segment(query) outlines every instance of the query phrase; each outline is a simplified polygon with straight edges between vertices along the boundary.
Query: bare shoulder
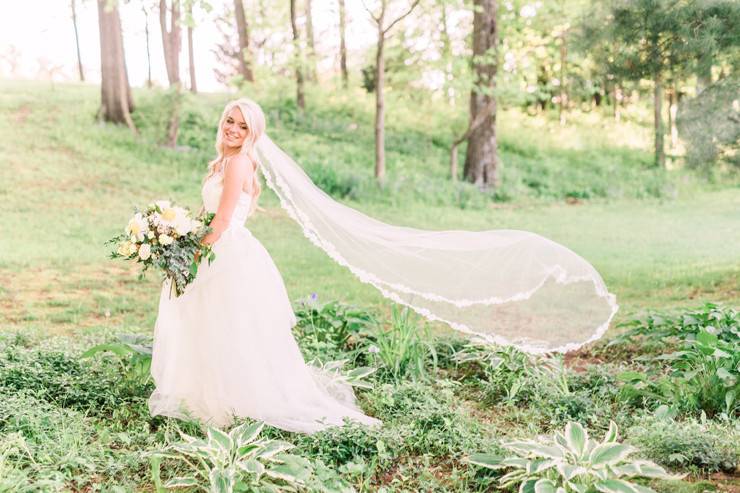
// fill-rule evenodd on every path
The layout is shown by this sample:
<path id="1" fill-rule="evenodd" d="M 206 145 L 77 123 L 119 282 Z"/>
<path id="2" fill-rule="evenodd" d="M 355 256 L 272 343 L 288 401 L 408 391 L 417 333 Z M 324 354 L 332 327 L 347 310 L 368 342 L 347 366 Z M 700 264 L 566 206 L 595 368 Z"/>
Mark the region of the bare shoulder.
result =
<path id="1" fill-rule="evenodd" d="M 228 161 L 228 165 L 225 169 L 233 168 L 238 170 L 242 173 L 247 173 L 251 172 L 254 168 L 250 158 L 245 154 L 240 153 L 233 156 L 229 157 Z"/>

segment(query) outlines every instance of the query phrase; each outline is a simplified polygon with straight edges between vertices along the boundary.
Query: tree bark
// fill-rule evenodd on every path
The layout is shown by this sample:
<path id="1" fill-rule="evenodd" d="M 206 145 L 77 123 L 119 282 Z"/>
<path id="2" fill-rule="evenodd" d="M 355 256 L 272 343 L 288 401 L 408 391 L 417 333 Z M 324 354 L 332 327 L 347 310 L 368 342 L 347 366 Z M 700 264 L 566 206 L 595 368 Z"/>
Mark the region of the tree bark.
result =
<path id="1" fill-rule="evenodd" d="M 338 0 L 339 8 L 339 20 L 340 42 L 340 66 L 343 84 L 344 89 L 348 88 L 348 82 L 347 55 L 345 31 L 346 31 L 346 15 L 345 0 Z"/>
<path id="2" fill-rule="evenodd" d="M 197 87 L 194 58 L 193 41 L 193 25 L 188 25 L 187 33 L 188 37 L 188 45 L 189 65 L 190 87 L 190 91 L 195 94 L 198 92 Z M 187 6 L 188 18 L 192 21 L 192 3 L 188 1 Z"/>
<path id="3" fill-rule="evenodd" d="M 139 134 L 130 114 L 134 110 L 130 86 L 128 82 L 120 19 L 117 8 L 113 6 L 110 10 L 105 10 L 107 0 L 97 0 L 101 52 L 101 105 L 98 115 L 101 120 L 116 123 L 125 123 L 134 133 Z"/>
<path id="4" fill-rule="evenodd" d="M 315 44 L 312 14 L 312 4 L 311 0 L 305 0 L 306 14 L 306 30 L 308 50 L 307 56 L 308 62 L 306 71 L 308 80 L 316 82 L 317 78 L 316 59 Z"/>
<path id="5" fill-rule="evenodd" d="M 496 105 L 494 96 L 497 61 L 498 28 L 496 19 L 497 11 L 497 0 L 474 0 L 475 9 L 473 23 L 473 65 L 475 76 L 475 85 L 471 91 L 470 100 L 470 122 L 475 121 L 477 115 L 490 106 L 494 107 L 483 121 L 469 136 L 464 169 L 464 176 L 466 180 L 475 184 L 482 190 L 497 186 L 497 173 L 498 163 L 496 133 L 495 134 Z M 487 59 L 479 59 L 485 55 Z"/>
<path id="6" fill-rule="evenodd" d="M 242 0 L 234 0 L 235 14 L 237 26 L 239 46 L 239 68 L 242 76 L 246 81 L 254 82 L 254 75 L 251 64 L 249 25 L 245 13 Z"/>
<path id="7" fill-rule="evenodd" d="M 375 77 L 376 104 L 375 125 L 375 168 L 374 177 L 382 184 L 385 179 L 384 125 L 384 112 L 385 108 L 384 99 L 384 78 L 385 72 L 384 49 L 385 41 L 389 31 L 398 23 L 412 12 L 419 3 L 420 0 L 414 0 L 408 9 L 386 26 L 385 23 L 385 18 L 388 0 L 381 0 L 381 9 L 380 14 L 376 17 L 371 11 L 370 14 L 377 26 L 377 35 Z"/>
<path id="8" fill-rule="evenodd" d="M 560 85 L 559 118 L 560 125 L 563 126 L 566 124 L 566 114 L 565 112 L 568 100 L 566 85 L 566 74 L 567 56 L 566 31 L 564 30 L 561 35 L 560 56 Z"/>
<path id="9" fill-rule="evenodd" d="M 145 22 L 144 26 L 145 32 L 146 54 L 147 58 L 147 87 L 151 88 L 153 85 L 151 71 L 152 63 L 151 65 L 150 43 L 149 20 L 149 13 L 146 6 L 142 4 L 142 10 L 144 14 L 145 18 Z"/>
<path id="10" fill-rule="evenodd" d="M 654 75 L 654 121 L 655 143 L 655 164 L 661 168 L 665 167 L 664 135 L 664 131 L 662 113 L 663 89 L 663 82 L 659 72 Z"/>
<path id="11" fill-rule="evenodd" d="M 376 51 L 375 82 L 376 104 L 375 125 L 374 129 L 375 133 L 375 163 L 374 176 L 378 181 L 383 182 L 385 178 L 384 126 L 384 113 L 385 109 L 384 98 L 384 74 L 385 70 L 384 55 L 384 47 L 385 39 L 382 27 L 382 24 L 385 12 L 385 4 L 378 25 L 378 37 Z M 383 0 L 384 5 L 386 0 Z"/>
<path id="12" fill-rule="evenodd" d="M 301 113 L 305 108 L 304 80 L 302 63 L 303 64 L 300 42 L 299 32 L 297 27 L 296 18 L 296 0 L 290 0 L 290 16 L 293 38 L 294 56 L 296 85 L 296 95 L 297 105 Z"/>
<path id="13" fill-rule="evenodd" d="M 160 18 L 160 25 L 162 36 L 164 56 L 167 73 L 170 86 L 180 83 L 179 66 L 179 57 L 181 49 L 181 28 L 179 23 L 180 15 L 180 0 L 172 0 L 172 5 L 170 9 L 170 28 L 168 31 L 166 19 L 168 9 L 166 0 L 160 0 L 159 8 Z"/>
<path id="14" fill-rule="evenodd" d="M 76 5 L 76 0 L 71 0 L 72 18 L 75 36 L 76 51 L 80 81 L 84 82 L 85 78 L 81 56 L 80 47 L 79 36 L 77 24 Z"/>

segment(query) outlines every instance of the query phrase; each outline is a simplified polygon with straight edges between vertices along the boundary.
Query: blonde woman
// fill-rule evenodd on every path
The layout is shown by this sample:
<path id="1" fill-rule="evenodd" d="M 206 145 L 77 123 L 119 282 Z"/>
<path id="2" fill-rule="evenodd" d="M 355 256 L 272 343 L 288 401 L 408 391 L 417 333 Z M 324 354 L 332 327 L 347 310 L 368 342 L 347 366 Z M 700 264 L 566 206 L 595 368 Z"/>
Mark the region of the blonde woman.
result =
<path id="1" fill-rule="evenodd" d="M 342 425 L 345 418 L 371 425 L 381 425 L 379 420 L 363 414 L 349 385 L 335 381 L 306 363 L 290 330 L 297 322 L 281 276 L 270 255 L 244 224 L 254 210 L 261 191 L 255 145 L 265 131 L 265 117 L 259 105 L 250 99 L 241 98 L 227 103 L 219 122 L 216 140 L 217 158 L 210 162 L 202 187 L 203 208 L 215 214 L 211 226 L 213 230 L 202 241 L 213 246 L 216 257 L 212 264 L 202 261 L 197 276 L 180 297 L 169 297 L 169 283 L 162 286 L 155 329 L 151 371 L 156 387 L 149 400 L 150 414 L 195 419 L 221 427 L 230 425 L 236 417 L 250 417 L 289 431 L 312 433 L 330 426 Z"/>

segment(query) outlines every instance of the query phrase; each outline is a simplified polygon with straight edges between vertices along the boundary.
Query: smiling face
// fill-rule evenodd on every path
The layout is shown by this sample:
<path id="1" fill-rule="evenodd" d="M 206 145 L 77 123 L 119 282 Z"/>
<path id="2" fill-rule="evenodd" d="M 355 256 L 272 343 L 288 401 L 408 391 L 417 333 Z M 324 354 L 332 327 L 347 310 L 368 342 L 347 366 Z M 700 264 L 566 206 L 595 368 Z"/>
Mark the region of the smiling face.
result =
<path id="1" fill-rule="evenodd" d="M 249 131 L 248 127 L 238 106 L 236 106 L 230 110 L 222 125 L 223 143 L 225 148 L 237 148 L 241 147 Z"/>

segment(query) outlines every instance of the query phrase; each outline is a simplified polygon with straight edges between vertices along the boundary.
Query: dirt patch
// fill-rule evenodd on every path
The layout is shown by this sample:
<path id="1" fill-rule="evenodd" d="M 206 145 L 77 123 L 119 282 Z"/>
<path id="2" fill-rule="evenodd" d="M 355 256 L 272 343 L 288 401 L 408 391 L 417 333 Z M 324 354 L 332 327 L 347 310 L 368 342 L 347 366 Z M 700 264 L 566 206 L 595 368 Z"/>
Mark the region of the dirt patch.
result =
<path id="1" fill-rule="evenodd" d="M 31 112 L 31 108 L 28 104 L 24 104 L 14 111 L 13 117 L 16 123 L 20 124 L 24 124 Z"/>

